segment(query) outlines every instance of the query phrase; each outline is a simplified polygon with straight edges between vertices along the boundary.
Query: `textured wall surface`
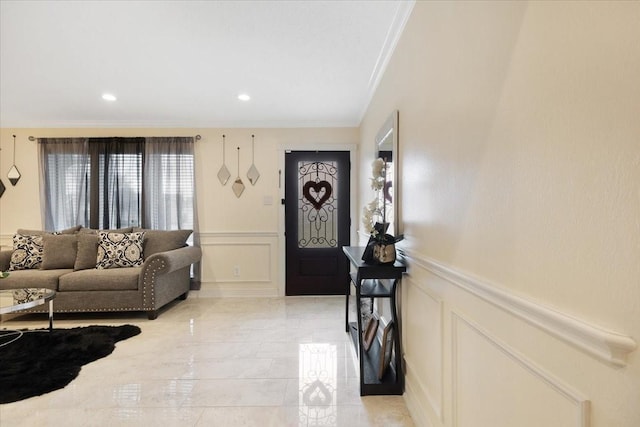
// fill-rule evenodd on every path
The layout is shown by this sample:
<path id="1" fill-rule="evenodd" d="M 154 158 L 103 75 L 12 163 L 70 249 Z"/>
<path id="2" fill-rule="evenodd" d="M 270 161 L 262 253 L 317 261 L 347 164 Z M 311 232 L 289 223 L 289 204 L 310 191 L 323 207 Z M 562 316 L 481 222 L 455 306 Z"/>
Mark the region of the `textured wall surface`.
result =
<path id="1" fill-rule="evenodd" d="M 529 304 L 552 318 L 554 313 L 636 340 L 640 339 L 640 34 L 640 2 L 417 2 L 361 127 L 362 165 L 372 161 L 373 137 L 391 110 L 399 109 L 402 209 L 410 271 L 403 283 L 408 399 L 425 413 L 422 423 L 437 425 L 475 425 L 471 414 L 482 409 L 482 416 L 495 420 L 494 425 L 558 425 L 631 426 L 640 424 L 640 360 L 637 350 L 626 354 L 627 365 L 619 369 L 557 337 L 561 331 L 536 327 L 527 314 L 507 315 L 514 308 L 483 297 L 479 289 L 498 289 L 501 300 Z M 369 199 L 364 168 L 361 173 L 361 206 Z M 454 282 L 463 275 L 475 291 L 467 292 Z M 551 417 L 531 418 L 532 409 Z M 439 265 L 454 273 L 441 275 Z M 577 424 L 565 424 L 568 416 Z M 476 383 L 477 394 L 468 390 Z"/>

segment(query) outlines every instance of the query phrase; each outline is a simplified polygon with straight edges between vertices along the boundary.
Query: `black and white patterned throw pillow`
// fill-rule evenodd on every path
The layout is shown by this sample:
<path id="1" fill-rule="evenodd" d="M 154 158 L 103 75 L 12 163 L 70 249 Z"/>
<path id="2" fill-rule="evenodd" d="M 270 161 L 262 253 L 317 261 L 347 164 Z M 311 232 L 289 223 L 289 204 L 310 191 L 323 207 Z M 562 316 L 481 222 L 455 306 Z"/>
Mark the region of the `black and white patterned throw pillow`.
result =
<path id="1" fill-rule="evenodd" d="M 143 244 L 144 232 L 128 233 L 115 233 L 99 231 L 98 238 L 99 236 L 96 268 L 101 269 L 131 267 L 140 267 L 143 263 Z"/>
<path id="2" fill-rule="evenodd" d="M 31 269 L 38 269 L 42 263 L 43 255 L 43 236 L 15 234 L 13 237 L 13 251 L 11 257 L 9 270 L 11 271 Z"/>

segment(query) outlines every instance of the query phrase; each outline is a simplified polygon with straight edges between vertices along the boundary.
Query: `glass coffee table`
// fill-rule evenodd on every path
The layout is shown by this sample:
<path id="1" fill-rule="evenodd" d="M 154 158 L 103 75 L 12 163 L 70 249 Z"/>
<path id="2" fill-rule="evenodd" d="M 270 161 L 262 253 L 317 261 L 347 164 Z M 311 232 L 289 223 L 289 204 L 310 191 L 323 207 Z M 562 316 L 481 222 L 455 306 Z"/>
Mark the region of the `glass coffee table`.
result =
<path id="1" fill-rule="evenodd" d="M 54 290 L 43 288 L 20 288 L 18 289 L 6 289 L 0 290 L 0 314 L 6 314 L 38 306 L 47 303 L 49 304 L 49 331 L 51 331 L 53 326 L 53 300 L 57 294 Z M 12 337 L 8 342 L 0 342 L 0 346 L 6 345 L 18 339 L 22 336 L 23 332 L 21 331 L 0 330 L 0 335 L 1 341 L 8 337 Z"/>

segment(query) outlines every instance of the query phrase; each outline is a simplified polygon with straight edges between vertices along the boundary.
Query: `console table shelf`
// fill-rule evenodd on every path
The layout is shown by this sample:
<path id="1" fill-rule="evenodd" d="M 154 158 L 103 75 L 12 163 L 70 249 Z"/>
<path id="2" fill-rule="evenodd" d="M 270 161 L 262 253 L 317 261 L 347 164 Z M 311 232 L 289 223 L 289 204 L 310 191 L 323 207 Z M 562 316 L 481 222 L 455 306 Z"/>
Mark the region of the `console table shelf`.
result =
<path id="1" fill-rule="evenodd" d="M 392 280 L 386 279 L 362 279 L 360 286 L 360 297 L 371 297 L 390 298 L 394 284 Z M 350 273 L 352 283 L 357 284 L 357 273 Z"/>
<path id="2" fill-rule="evenodd" d="M 406 270 L 405 264 L 398 260 L 392 265 L 378 265 L 368 264 L 361 260 L 364 247 L 343 247 L 343 251 L 355 269 L 350 275 L 351 279 L 356 291 L 356 306 L 357 318 L 355 322 L 349 322 L 349 308 L 350 288 L 346 293 L 346 306 L 345 327 L 351 338 L 358 357 L 360 380 L 360 395 L 403 395 L 404 379 L 402 372 L 399 321 L 396 308 L 396 290 L 398 281 Z M 363 333 L 364 327 L 362 323 L 361 302 L 362 298 L 374 300 L 378 298 L 388 300 L 391 316 L 388 322 L 393 322 L 394 326 L 393 341 L 393 356 L 381 380 L 378 377 L 382 349 L 382 345 L 376 336 L 367 352 L 363 350 Z"/>
<path id="3" fill-rule="evenodd" d="M 377 375 L 381 346 L 379 340 L 374 340 L 368 352 L 363 352 L 363 356 L 361 359 L 361 369 L 362 375 L 360 384 L 361 386 L 360 395 L 393 395 L 402 394 L 402 389 L 398 387 L 398 383 L 395 368 L 391 366 L 387 369 L 381 381 Z M 358 348 L 357 322 L 350 322 L 350 335 L 355 348 Z"/>

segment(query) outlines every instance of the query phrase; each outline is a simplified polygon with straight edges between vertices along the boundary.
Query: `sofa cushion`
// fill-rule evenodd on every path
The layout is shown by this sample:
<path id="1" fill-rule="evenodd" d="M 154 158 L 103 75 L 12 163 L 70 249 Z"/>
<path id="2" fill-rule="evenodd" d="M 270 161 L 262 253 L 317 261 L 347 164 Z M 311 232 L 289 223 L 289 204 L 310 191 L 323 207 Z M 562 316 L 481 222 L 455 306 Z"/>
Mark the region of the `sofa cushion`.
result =
<path id="1" fill-rule="evenodd" d="M 77 250 L 77 236 L 74 234 L 62 234 L 58 235 L 48 234 L 42 235 L 43 245 L 43 255 L 41 269 L 47 269 L 73 268 L 76 260 Z"/>
<path id="2" fill-rule="evenodd" d="M 73 271 L 69 269 L 44 270 L 36 269 L 29 269 L 31 270 L 12 271 L 8 277 L 0 280 L 0 285 L 2 289 L 12 289 L 29 287 L 34 288 L 46 288 L 54 290 L 58 290 L 59 277 Z"/>
<path id="3" fill-rule="evenodd" d="M 117 233 L 98 231 L 98 247 L 96 268 L 103 269 L 125 267 L 134 267 L 141 266 L 144 260 L 143 255 L 143 246 L 144 232 L 130 233 Z"/>
<path id="4" fill-rule="evenodd" d="M 77 254 L 74 266 L 74 270 L 95 269 L 97 261 L 98 242 L 99 240 L 97 234 L 87 233 L 79 233 L 77 236 L 78 240 L 77 247 Z"/>
<path id="5" fill-rule="evenodd" d="M 67 229 L 51 232 L 53 231 L 38 230 L 18 229 L 16 234 L 29 235 L 34 235 L 57 234 L 74 234 L 78 232 L 82 226 L 78 225 Z"/>
<path id="6" fill-rule="evenodd" d="M 144 248 L 144 258 L 146 259 L 150 256 L 156 253 L 163 252 L 180 248 L 186 246 L 186 241 L 192 233 L 192 230 L 157 230 L 134 228 L 134 231 L 145 231 L 143 250 Z"/>
<path id="7" fill-rule="evenodd" d="M 29 269 L 38 269 L 42 261 L 43 247 L 43 235 L 29 235 L 15 234 L 13 237 L 13 252 L 11 256 L 10 266 L 9 270 L 13 271 Z"/>
<path id="8" fill-rule="evenodd" d="M 138 290 L 138 279 L 141 272 L 141 267 L 134 268 L 127 268 L 107 269 L 101 270 L 97 269 L 77 271 L 64 275 L 60 277 L 58 287 L 61 292 L 68 291 L 107 291 Z"/>
<path id="9" fill-rule="evenodd" d="M 100 231 L 108 232 L 121 233 L 129 233 L 133 231 L 133 227 L 127 227 L 118 229 L 100 230 L 82 227 L 81 226 L 78 232 L 78 233 L 83 234 L 92 234 L 96 235 Z"/>

